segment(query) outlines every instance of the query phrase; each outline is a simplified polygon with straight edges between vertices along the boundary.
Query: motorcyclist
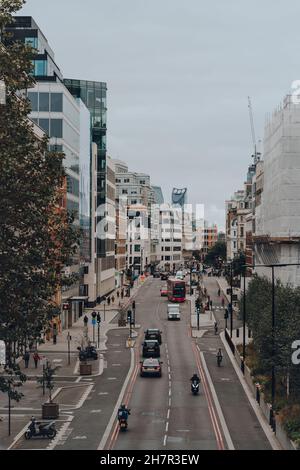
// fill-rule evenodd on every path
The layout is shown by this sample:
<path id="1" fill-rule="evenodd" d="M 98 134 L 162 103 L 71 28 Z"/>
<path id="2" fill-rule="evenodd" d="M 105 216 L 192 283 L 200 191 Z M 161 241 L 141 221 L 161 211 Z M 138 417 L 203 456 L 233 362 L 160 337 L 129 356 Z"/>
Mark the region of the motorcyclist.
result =
<path id="1" fill-rule="evenodd" d="M 128 416 L 130 415 L 130 411 L 126 406 L 125 404 L 122 404 L 119 409 L 118 412 L 118 420 L 124 419 L 127 423 Z"/>
<path id="2" fill-rule="evenodd" d="M 36 419 L 33 415 L 31 418 L 31 422 L 29 426 L 29 428 L 32 433 L 32 434 L 36 434 L 38 431 L 36 421 Z"/>
<path id="3" fill-rule="evenodd" d="M 198 384 L 200 383 L 200 379 L 196 373 L 194 374 L 193 375 L 190 380 L 192 384 L 193 383 L 196 382 Z"/>

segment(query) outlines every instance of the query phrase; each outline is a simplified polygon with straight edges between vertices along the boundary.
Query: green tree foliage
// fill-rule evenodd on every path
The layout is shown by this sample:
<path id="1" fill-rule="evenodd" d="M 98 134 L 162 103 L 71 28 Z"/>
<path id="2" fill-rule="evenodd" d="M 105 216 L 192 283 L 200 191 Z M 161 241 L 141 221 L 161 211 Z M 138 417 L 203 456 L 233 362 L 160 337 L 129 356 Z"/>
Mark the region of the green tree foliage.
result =
<path id="1" fill-rule="evenodd" d="M 253 370 L 254 374 L 262 374 L 270 377 L 272 365 L 275 365 L 278 385 L 278 389 L 279 399 L 281 386 L 283 393 L 286 393 L 287 383 L 289 377 L 290 395 L 290 400 L 300 400 L 300 366 L 292 364 L 292 343 L 296 340 L 300 340 L 300 288 L 294 288 L 288 285 L 284 285 L 279 281 L 276 282 L 275 289 L 275 329 L 273 338 L 272 323 L 272 283 L 265 277 L 260 277 L 255 275 L 250 282 L 246 294 L 246 316 L 247 322 L 253 333 L 253 344 L 258 360 L 257 370 Z M 242 317 L 244 315 L 243 308 L 243 297 L 240 303 Z"/>
<path id="2" fill-rule="evenodd" d="M 211 247 L 208 252 L 205 258 L 204 263 L 211 266 L 218 267 L 220 263 L 219 262 L 219 258 L 223 261 L 227 260 L 226 259 L 226 243 L 221 241 L 217 241 L 214 246 Z"/>
<path id="3" fill-rule="evenodd" d="M 31 59 L 33 50 L 29 46 L 15 42 L 4 47 L 5 25 L 12 21 L 12 15 L 24 4 L 23 0 L 1 1 L 0 14 L 1 40 L 0 45 L 0 79 L 6 84 L 6 105 L 0 105 L 0 339 L 5 340 L 9 352 L 13 342 L 38 339 L 47 321 L 58 311 L 53 299 L 62 282 L 61 273 L 62 268 L 76 251 L 78 235 L 72 224 L 72 218 L 62 206 L 65 190 L 65 175 L 63 167 L 63 153 L 48 152 L 48 138 L 38 139 L 33 131 L 33 125 L 29 119 L 30 105 L 24 90 L 34 85 Z M 0 383 L 0 391 L 5 389 L 5 378 Z"/>

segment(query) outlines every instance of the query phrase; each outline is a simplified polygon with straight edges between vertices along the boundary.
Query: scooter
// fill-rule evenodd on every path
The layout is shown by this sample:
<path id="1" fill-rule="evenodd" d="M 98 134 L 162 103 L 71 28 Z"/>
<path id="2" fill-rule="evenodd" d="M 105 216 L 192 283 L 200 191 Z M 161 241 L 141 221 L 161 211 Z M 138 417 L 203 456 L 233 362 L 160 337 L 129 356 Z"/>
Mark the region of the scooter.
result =
<path id="1" fill-rule="evenodd" d="M 197 395 L 199 392 L 199 383 L 195 381 L 193 382 L 192 382 L 191 386 L 191 390 L 193 394 L 193 395 Z"/>
<path id="2" fill-rule="evenodd" d="M 55 421 L 52 421 L 48 423 L 31 422 L 31 423 L 25 433 L 25 439 L 30 439 L 33 437 L 46 437 L 50 439 L 53 439 L 56 435 L 57 432 L 55 426 Z M 36 427 L 36 426 L 38 426 L 38 431 Z"/>

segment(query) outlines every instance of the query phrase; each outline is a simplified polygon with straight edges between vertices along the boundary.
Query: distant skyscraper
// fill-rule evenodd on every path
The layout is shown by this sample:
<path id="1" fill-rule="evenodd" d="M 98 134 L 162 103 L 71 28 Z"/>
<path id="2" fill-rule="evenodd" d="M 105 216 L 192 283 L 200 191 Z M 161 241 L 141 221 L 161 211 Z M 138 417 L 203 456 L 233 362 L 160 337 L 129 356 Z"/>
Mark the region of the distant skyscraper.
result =
<path id="1" fill-rule="evenodd" d="M 172 205 L 175 206 L 179 206 L 183 209 L 185 204 L 187 204 L 187 188 L 180 189 L 174 188 L 173 187 L 172 194 Z"/>
<path id="2" fill-rule="evenodd" d="M 152 186 L 152 188 L 154 192 L 154 203 L 157 204 L 163 204 L 164 202 L 164 198 L 162 190 L 160 186 Z"/>

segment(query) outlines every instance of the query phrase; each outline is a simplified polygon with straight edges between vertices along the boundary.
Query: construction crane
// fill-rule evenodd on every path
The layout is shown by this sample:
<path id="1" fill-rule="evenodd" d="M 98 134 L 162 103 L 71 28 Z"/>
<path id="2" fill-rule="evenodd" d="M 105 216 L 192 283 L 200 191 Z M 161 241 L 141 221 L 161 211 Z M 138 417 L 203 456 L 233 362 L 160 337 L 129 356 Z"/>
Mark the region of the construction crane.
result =
<path id="1" fill-rule="evenodd" d="M 249 110 L 250 124 L 251 128 L 252 138 L 254 149 L 254 154 L 251 156 L 255 159 L 254 160 L 255 165 L 260 159 L 261 153 L 259 152 L 257 152 L 257 148 L 255 132 L 254 124 L 253 113 L 252 107 L 251 100 L 250 96 L 248 96 L 248 106 Z"/>

